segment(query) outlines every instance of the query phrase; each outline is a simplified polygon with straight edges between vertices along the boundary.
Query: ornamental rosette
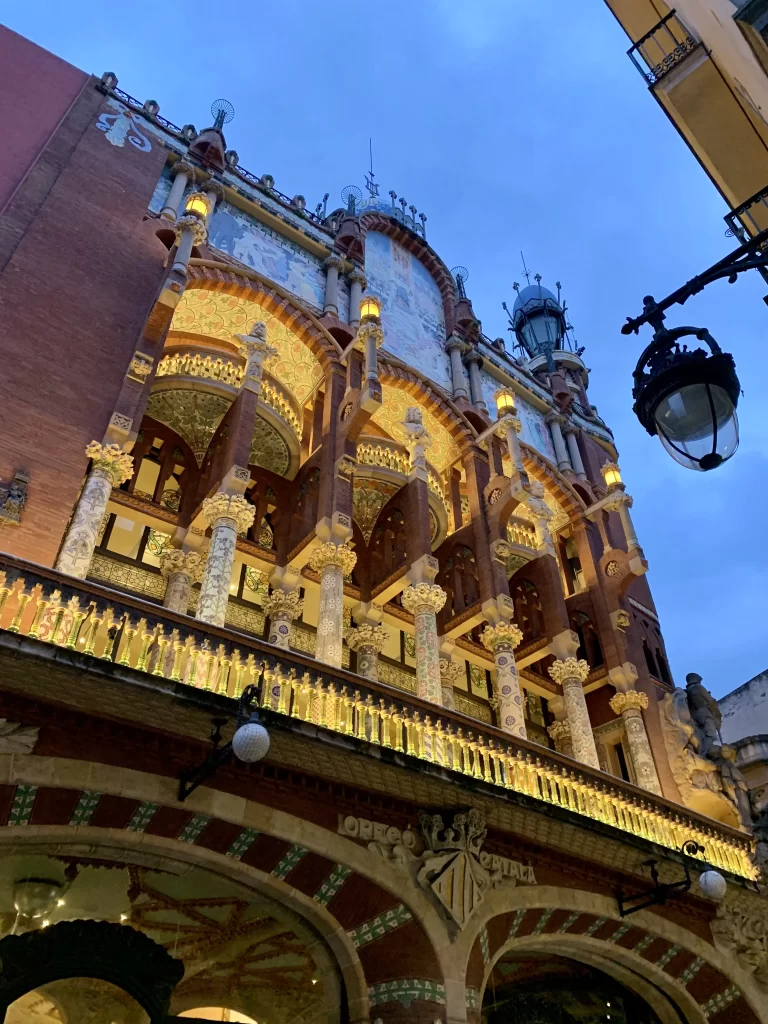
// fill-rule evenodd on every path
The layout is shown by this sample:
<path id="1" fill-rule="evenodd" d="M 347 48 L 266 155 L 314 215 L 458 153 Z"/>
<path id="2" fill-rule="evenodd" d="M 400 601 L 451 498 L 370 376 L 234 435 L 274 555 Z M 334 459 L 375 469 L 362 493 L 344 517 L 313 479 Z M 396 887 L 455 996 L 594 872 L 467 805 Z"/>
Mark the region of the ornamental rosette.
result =
<path id="1" fill-rule="evenodd" d="M 447 600 L 447 594 L 439 585 L 422 582 L 405 588 L 401 595 L 402 606 L 414 616 L 420 612 L 430 611 L 436 613 L 441 610 Z"/>
<path id="2" fill-rule="evenodd" d="M 447 658 L 440 658 L 439 665 L 441 684 L 453 687 L 456 685 L 464 670 L 462 665 Z"/>
<path id="3" fill-rule="evenodd" d="M 190 581 L 194 583 L 201 578 L 205 564 L 205 557 L 196 551 L 185 551 L 175 548 L 169 548 L 162 554 L 160 564 L 161 574 L 167 579 L 171 574 L 184 573 L 190 577 Z"/>
<path id="4" fill-rule="evenodd" d="M 347 643 L 352 650 L 356 651 L 365 648 L 375 649 L 378 654 L 382 650 L 388 641 L 390 635 L 384 626 L 377 624 L 364 623 L 348 630 L 346 636 Z"/>
<path id="5" fill-rule="evenodd" d="M 232 519 L 235 523 L 238 534 L 245 532 L 252 526 L 255 518 L 256 510 L 242 495 L 232 495 L 221 492 L 203 500 L 202 507 L 203 514 L 209 526 L 214 526 L 219 519 L 225 518 Z"/>
<path id="6" fill-rule="evenodd" d="M 502 622 L 494 626 L 487 624 L 480 638 L 482 643 L 490 651 L 495 652 L 496 648 L 502 645 L 507 645 L 513 648 L 517 647 L 521 642 L 523 638 L 523 634 L 519 627 L 513 622 Z"/>
<path id="7" fill-rule="evenodd" d="M 631 710 L 636 710 L 641 711 L 647 709 L 650 700 L 645 692 L 634 691 L 618 692 L 610 699 L 609 704 L 616 715 L 621 715 L 624 711 Z"/>
<path id="8" fill-rule="evenodd" d="M 207 233 L 206 224 L 196 216 L 188 214 L 178 219 L 175 225 L 175 230 L 176 244 L 179 245 L 183 234 L 188 230 L 192 231 L 193 237 L 194 245 L 199 246 L 203 244 L 207 241 Z"/>
<path id="9" fill-rule="evenodd" d="M 582 683 L 586 680 L 590 672 L 590 668 L 586 660 L 570 657 L 566 659 L 555 661 L 549 668 L 549 673 L 552 679 L 557 683 L 561 685 L 570 681 L 575 681 Z"/>
<path id="10" fill-rule="evenodd" d="M 357 554 L 346 544 L 337 545 L 328 540 L 320 545 L 313 551 L 308 563 L 312 569 L 318 572 L 329 566 L 336 566 L 340 567 L 344 576 L 349 575 L 357 563 Z"/>
<path id="11" fill-rule="evenodd" d="M 93 463 L 93 469 L 102 471 L 109 479 L 113 487 L 118 486 L 133 476 L 133 457 L 122 450 L 120 446 L 116 444 L 103 445 L 93 440 L 85 449 L 85 454 Z"/>
<path id="12" fill-rule="evenodd" d="M 278 616 L 292 620 L 300 615 L 303 609 L 303 600 L 299 595 L 299 591 L 288 591 L 276 589 L 264 599 L 262 606 L 263 612 L 271 618 Z"/>

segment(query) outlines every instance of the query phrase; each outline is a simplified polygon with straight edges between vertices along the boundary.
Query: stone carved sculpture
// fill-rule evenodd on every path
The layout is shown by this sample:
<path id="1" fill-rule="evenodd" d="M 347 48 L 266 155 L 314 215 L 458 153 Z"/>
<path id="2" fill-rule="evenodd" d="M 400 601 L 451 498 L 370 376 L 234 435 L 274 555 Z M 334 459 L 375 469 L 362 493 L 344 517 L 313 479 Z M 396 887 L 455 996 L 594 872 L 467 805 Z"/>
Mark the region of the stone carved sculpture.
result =
<path id="1" fill-rule="evenodd" d="M 26 474 L 17 471 L 9 485 L 0 484 L 0 525 L 18 525 L 21 519 L 21 515 L 26 503 L 29 478 Z"/>
<path id="2" fill-rule="evenodd" d="M 17 753 L 28 754 L 32 752 L 37 741 L 39 731 L 39 727 L 27 726 L 14 722 L 10 722 L 6 719 L 0 719 L 0 754 L 13 754 Z"/>
<path id="3" fill-rule="evenodd" d="M 710 924 L 716 947 L 734 956 L 742 968 L 753 976 L 755 981 L 764 991 L 768 991 L 768 916 L 764 901 L 747 898 L 747 894 L 735 891 L 730 888 L 725 900 L 718 905 L 717 916 Z"/>
<path id="4" fill-rule="evenodd" d="M 686 689 L 677 688 L 663 699 L 662 727 L 671 769 L 684 803 L 693 809 L 719 819 L 731 819 L 730 824 L 739 824 L 748 829 L 752 827 L 747 785 L 735 763 L 736 755 L 734 749 L 721 743 L 719 734 L 720 716 L 719 708 L 697 673 L 690 673 L 686 678 Z"/>

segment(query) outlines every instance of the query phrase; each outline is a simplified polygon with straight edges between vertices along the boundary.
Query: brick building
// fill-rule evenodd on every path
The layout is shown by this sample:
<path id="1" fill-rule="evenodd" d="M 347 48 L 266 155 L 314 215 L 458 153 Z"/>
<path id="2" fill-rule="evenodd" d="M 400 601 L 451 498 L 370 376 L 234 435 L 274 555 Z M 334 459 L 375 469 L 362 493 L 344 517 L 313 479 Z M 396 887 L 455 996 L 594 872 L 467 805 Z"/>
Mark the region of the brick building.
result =
<path id="1" fill-rule="evenodd" d="M 764 920 L 750 819 L 737 772 L 711 737 L 708 697 L 698 682 L 674 688 L 612 435 L 589 400 L 587 367 L 572 343 L 561 299 L 536 279 L 517 291 L 508 341 L 483 336 L 460 268 L 448 269 L 426 239 L 425 218 L 403 200 L 347 189 L 341 204 L 308 205 L 242 168 L 224 138 L 229 111 L 219 103 L 211 128 L 178 127 L 119 89 L 115 75 L 88 76 L 10 32 L 0 31 L 6 145 L 0 153 L 0 300 L 4 373 L 0 406 L 0 845 L 0 1010 L 8 1021 L 164 1021 L 172 1019 L 473 1024 L 478 1021 L 765 1022 L 768 960 L 754 922 Z M 648 860 L 658 861 L 662 886 L 690 878 L 668 902 L 637 910 L 616 893 L 654 892 Z"/>

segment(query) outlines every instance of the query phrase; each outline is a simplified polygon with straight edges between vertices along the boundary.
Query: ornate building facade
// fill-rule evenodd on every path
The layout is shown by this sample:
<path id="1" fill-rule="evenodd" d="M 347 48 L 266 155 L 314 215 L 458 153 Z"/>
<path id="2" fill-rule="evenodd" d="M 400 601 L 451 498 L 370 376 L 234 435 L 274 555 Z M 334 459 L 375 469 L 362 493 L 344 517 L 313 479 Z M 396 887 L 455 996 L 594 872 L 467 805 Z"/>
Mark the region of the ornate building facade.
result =
<path id="1" fill-rule="evenodd" d="M 4 377 L 0 419 L 0 775 L 0 964 L 0 1010 L 8 1021 L 82 1021 L 251 1020 L 260 1024 L 521 1021 L 766 1022 L 767 953 L 754 922 L 764 919 L 748 800 L 712 732 L 711 702 L 697 677 L 675 690 L 612 435 L 588 396 L 589 371 L 570 339 L 563 303 L 537 279 L 517 292 L 508 342 L 484 336 L 459 267 L 452 273 L 426 240 L 426 218 L 403 199 L 347 188 L 340 206 L 282 194 L 271 175 L 246 172 L 224 138 L 229 111 L 219 102 L 211 128 L 179 127 L 121 90 L 114 74 L 92 78 L 9 32 L 0 33 L 0 57 L 12 72 L 0 182 L 0 294 Z M 630 897 L 668 885 L 676 897 L 635 909 Z"/>

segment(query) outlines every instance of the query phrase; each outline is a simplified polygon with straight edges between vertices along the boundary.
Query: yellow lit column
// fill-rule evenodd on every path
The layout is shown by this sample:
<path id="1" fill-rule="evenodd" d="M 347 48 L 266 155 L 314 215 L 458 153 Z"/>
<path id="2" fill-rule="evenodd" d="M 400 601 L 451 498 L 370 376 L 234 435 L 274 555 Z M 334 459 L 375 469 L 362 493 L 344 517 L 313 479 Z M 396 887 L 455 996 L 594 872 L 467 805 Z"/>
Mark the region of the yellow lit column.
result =
<path id="1" fill-rule="evenodd" d="M 220 492 L 203 500 L 203 514 L 211 528 L 211 536 L 206 566 L 201 585 L 200 598 L 196 616 L 198 620 L 221 626 L 225 625 L 226 612 L 238 535 L 251 527 L 255 517 L 255 509 L 242 495 Z"/>
<path id="2" fill-rule="evenodd" d="M 493 653 L 496 674 L 495 695 L 498 702 L 499 727 L 506 732 L 517 737 L 527 738 L 521 690 L 515 662 L 514 651 L 524 636 L 515 623 L 502 621 L 495 625 L 487 625 L 481 636 L 481 641 L 486 648 Z"/>
<path id="3" fill-rule="evenodd" d="M 583 685 L 589 674 L 589 666 L 586 660 L 570 657 L 555 661 L 549 668 L 549 673 L 553 680 L 562 687 L 567 719 L 569 725 L 574 758 L 597 769 L 600 767 L 596 746 L 589 717 Z"/>
<path id="4" fill-rule="evenodd" d="M 357 560 L 357 554 L 345 543 L 337 544 L 332 541 L 326 541 L 314 549 L 309 561 L 310 567 L 321 574 L 320 595 L 316 650 L 315 655 L 317 660 L 338 668 L 342 666 L 343 634 L 343 612 L 344 576 L 352 572 Z"/>
<path id="5" fill-rule="evenodd" d="M 92 462 L 91 469 L 87 477 L 56 562 L 56 569 L 63 573 L 80 578 L 85 578 L 89 570 L 104 515 L 106 511 L 112 488 L 118 486 L 133 476 L 133 458 L 116 444 L 103 445 L 93 440 L 85 449 L 85 454 Z"/>
<path id="6" fill-rule="evenodd" d="M 352 650 L 357 652 L 357 673 L 374 681 L 378 681 L 378 664 L 379 654 L 389 640 L 389 634 L 381 624 L 363 623 L 347 631 L 347 643 Z"/>
<path id="7" fill-rule="evenodd" d="M 192 584 L 201 578 L 205 562 L 204 557 L 195 550 L 186 551 L 176 548 L 168 548 L 161 557 L 160 566 L 162 575 L 167 581 L 163 604 L 168 609 L 186 615 L 188 610 Z"/>
<path id="8" fill-rule="evenodd" d="M 649 702 L 647 694 L 634 690 L 623 692 L 617 692 L 610 700 L 611 709 L 623 719 L 636 779 L 638 785 L 657 795 L 662 795 L 660 784 L 641 711 L 647 709 Z"/>
<path id="9" fill-rule="evenodd" d="M 207 196 L 201 192 L 192 192 L 187 198 L 183 215 L 176 221 L 175 228 L 177 247 L 172 271 L 182 276 L 186 276 L 188 263 L 194 246 L 199 246 L 207 242 L 207 220 L 211 210 L 211 204 Z"/>

